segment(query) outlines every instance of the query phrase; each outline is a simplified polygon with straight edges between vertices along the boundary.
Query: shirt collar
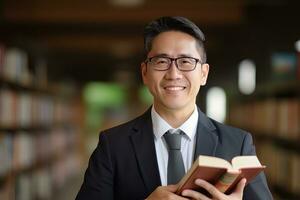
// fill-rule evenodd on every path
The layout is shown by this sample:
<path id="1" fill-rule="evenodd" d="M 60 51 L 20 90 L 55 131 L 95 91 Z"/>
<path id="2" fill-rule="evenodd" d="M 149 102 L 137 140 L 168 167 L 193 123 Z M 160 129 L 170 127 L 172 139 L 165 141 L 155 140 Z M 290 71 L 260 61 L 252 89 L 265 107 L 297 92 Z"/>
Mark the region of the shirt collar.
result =
<path id="1" fill-rule="evenodd" d="M 160 138 L 169 130 L 174 128 L 165 121 L 155 110 L 154 106 L 153 105 L 151 111 L 151 115 L 153 126 L 154 136 L 155 134 L 156 139 Z M 198 121 L 198 110 L 196 105 L 195 104 L 195 108 L 192 114 L 191 115 L 178 129 L 182 130 L 188 137 L 191 141 L 193 139 L 196 133 Z"/>

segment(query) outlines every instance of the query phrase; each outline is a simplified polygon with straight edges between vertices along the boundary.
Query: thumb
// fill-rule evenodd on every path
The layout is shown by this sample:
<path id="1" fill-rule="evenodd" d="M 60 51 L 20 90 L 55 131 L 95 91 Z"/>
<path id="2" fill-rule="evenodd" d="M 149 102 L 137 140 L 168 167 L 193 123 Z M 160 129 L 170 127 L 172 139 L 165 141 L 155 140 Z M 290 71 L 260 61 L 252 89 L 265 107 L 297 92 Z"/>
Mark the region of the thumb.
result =
<path id="1" fill-rule="evenodd" d="M 242 179 L 241 179 L 237 186 L 235 190 L 235 192 L 242 194 L 243 194 L 243 191 L 246 184 L 246 179 L 244 178 Z"/>
<path id="2" fill-rule="evenodd" d="M 164 187 L 169 191 L 174 193 L 174 191 L 175 193 L 177 189 L 177 185 L 168 185 Z"/>

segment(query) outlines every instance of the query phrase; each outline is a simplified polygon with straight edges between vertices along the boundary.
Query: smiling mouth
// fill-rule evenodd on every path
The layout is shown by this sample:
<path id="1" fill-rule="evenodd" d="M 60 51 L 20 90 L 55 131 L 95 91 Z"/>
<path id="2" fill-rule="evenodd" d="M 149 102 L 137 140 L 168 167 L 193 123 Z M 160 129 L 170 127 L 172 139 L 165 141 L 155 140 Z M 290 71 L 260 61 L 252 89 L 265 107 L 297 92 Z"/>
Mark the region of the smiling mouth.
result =
<path id="1" fill-rule="evenodd" d="M 163 88 L 166 90 L 171 91 L 178 91 L 183 90 L 187 87 L 181 86 L 168 86 Z"/>

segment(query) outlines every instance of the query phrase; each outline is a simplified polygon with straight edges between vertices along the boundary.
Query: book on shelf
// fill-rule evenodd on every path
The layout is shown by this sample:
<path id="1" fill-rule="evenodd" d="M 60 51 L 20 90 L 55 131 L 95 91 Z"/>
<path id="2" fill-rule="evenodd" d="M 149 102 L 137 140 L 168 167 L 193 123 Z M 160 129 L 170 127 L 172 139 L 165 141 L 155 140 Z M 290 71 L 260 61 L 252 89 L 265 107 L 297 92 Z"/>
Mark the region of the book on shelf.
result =
<path id="1" fill-rule="evenodd" d="M 183 190 L 188 189 L 198 190 L 201 188 L 194 183 L 196 179 L 203 179 L 211 183 L 223 193 L 227 193 L 234 189 L 238 183 L 242 178 L 246 178 L 247 182 L 246 183 L 250 181 L 262 171 L 264 170 L 265 166 L 260 163 L 256 155 L 246 156 L 237 156 L 233 158 L 230 162 L 221 158 L 209 156 L 200 155 L 186 174 L 181 180 L 178 184 L 178 187 L 176 193 L 180 195 Z"/>
<path id="2" fill-rule="evenodd" d="M 300 166 L 300 155 L 297 153 L 293 153 L 291 156 L 292 161 L 291 162 L 291 169 L 292 167 L 291 173 L 292 177 L 290 181 L 290 185 L 291 191 L 292 192 L 299 195 L 300 197 L 300 170 L 299 172 Z"/>
<path id="3" fill-rule="evenodd" d="M 3 64 L 1 73 L 2 77 L 4 80 L 17 83 L 21 85 L 25 85 L 27 86 L 31 84 L 32 80 L 32 75 L 29 69 L 28 64 L 28 56 L 26 52 L 21 49 L 17 48 L 7 48 L 4 53 L 3 56 Z"/>
<path id="4" fill-rule="evenodd" d="M 4 132 L 0 132 L 0 170 L 0 180 L 1 178 L 1 177 L 5 177 L 8 174 L 12 164 L 12 136 L 8 133 Z M 0 183 L 1 185 L 1 181 Z"/>
<path id="5" fill-rule="evenodd" d="M 230 124 L 247 129 L 252 131 L 256 134 L 270 135 L 275 136 L 289 140 L 296 140 L 300 138 L 300 126 L 299 122 L 300 116 L 300 103 L 299 98 L 295 97 L 289 98 L 278 98 L 270 97 L 265 100 L 261 100 L 253 102 L 249 102 L 242 105 L 236 105 L 231 109 L 230 114 Z"/>
<path id="6" fill-rule="evenodd" d="M 2 89 L 1 87 L 0 92 L 0 126 L 1 128 L 14 127 L 16 124 L 16 105 L 17 97 L 16 93 L 8 89 Z"/>

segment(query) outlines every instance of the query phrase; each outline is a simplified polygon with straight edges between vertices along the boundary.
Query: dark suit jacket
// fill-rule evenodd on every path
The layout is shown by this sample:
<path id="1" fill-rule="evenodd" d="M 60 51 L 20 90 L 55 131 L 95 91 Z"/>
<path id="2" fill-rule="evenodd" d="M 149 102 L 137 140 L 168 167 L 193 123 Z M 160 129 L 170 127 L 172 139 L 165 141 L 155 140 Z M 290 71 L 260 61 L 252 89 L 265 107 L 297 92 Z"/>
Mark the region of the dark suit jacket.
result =
<path id="1" fill-rule="evenodd" d="M 129 122 L 102 132 L 99 139 L 99 144 L 91 156 L 88 167 L 85 174 L 84 181 L 78 194 L 76 200 L 139 200 L 144 199 L 161 184 L 155 149 L 154 140 L 150 108 L 145 114 Z M 220 157 L 229 160 L 238 155 L 250 155 L 255 154 L 255 149 L 252 143 L 252 138 L 250 134 L 244 131 L 221 124 L 207 117 L 199 109 L 199 116 L 196 141 L 195 158 L 200 154 Z M 268 200 L 273 198 L 268 188 L 264 174 L 262 173 L 245 187 L 244 196 L 244 200 Z"/>

